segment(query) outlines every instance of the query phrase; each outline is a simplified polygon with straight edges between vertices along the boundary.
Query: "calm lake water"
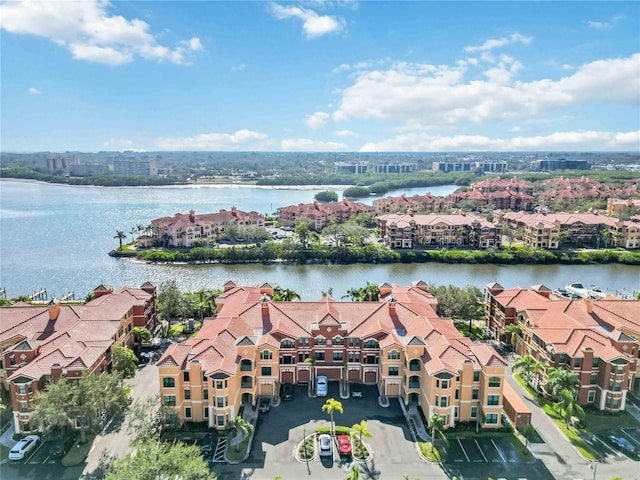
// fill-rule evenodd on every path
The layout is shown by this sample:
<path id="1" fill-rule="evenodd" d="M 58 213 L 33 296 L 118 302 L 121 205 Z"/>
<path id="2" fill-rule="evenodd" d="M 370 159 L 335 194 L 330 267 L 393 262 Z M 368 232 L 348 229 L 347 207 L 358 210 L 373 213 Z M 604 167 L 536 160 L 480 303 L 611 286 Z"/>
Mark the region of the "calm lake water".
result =
<path id="1" fill-rule="evenodd" d="M 9 298 L 28 294 L 46 288 L 50 299 L 72 292 L 81 299 L 97 285 L 138 286 L 147 281 L 158 284 L 174 278 L 181 290 L 191 291 L 203 288 L 221 288 L 224 282 L 231 280 L 244 285 L 268 282 L 298 291 L 303 300 L 314 300 L 333 287 L 333 298 L 340 299 L 350 288 L 363 286 L 367 280 L 375 283 L 390 282 L 406 286 L 418 280 L 442 284 L 483 286 L 495 280 L 506 287 L 529 286 L 542 283 L 554 289 L 575 281 L 598 285 L 612 293 L 640 289 L 640 268 L 621 265 L 551 266 L 511 266 L 426 264 L 294 266 L 280 265 L 156 265 L 111 258 L 106 254 L 119 244 L 114 237 L 117 229 L 128 234 L 138 224 L 146 225 L 153 219 L 192 209 L 199 213 L 209 213 L 234 206 L 241 210 L 271 213 L 281 206 L 310 202 L 318 191 L 333 189 L 340 192 L 344 187 L 297 188 L 293 189 L 232 186 L 210 186 L 113 188 L 68 186 L 3 179 L 0 183 L 0 286 Z M 385 195 L 422 194 L 428 191 L 435 195 L 447 195 L 457 188 L 450 185 L 390 192 Z M 364 202 L 369 204 L 378 197 L 370 197 Z"/>

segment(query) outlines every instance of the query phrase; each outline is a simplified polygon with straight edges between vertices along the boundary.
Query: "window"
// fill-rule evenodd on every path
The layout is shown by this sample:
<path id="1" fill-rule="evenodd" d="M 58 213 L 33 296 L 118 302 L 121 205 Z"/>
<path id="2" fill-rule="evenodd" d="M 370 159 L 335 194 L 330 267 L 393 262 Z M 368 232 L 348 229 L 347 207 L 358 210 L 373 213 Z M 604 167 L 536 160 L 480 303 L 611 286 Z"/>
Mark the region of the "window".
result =
<path id="1" fill-rule="evenodd" d="M 17 386 L 18 390 L 18 394 L 26 394 L 26 388 L 25 384 L 18 384 Z"/>
<path id="2" fill-rule="evenodd" d="M 341 351 L 334 351 L 333 354 L 333 360 L 336 361 L 342 361 L 343 359 L 343 352 Z"/>
<path id="3" fill-rule="evenodd" d="M 488 424 L 497 424 L 498 422 L 498 414 L 494 413 L 488 413 L 490 414 L 486 414 L 485 423 Z"/>
<path id="4" fill-rule="evenodd" d="M 592 373 L 590 379 L 590 384 L 593 385 L 597 384 L 597 375 L 596 373 Z"/>
<path id="5" fill-rule="evenodd" d="M 377 340 L 375 339 L 368 339 L 364 344 L 364 348 L 373 349 L 377 349 L 379 346 L 379 344 Z"/>
<path id="6" fill-rule="evenodd" d="M 266 349 L 260 352 L 260 359 L 263 360 L 271 360 L 272 358 L 272 352 Z"/>
<path id="7" fill-rule="evenodd" d="M 499 405 L 499 395 L 488 395 L 487 400 L 487 405 L 491 406 L 495 406 Z"/>
<path id="8" fill-rule="evenodd" d="M 222 415 L 218 415 L 217 418 L 217 422 L 218 426 L 223 426 L 224 424 L 224 416 Z"/>
<path id="9" fill-rule="evenodd" d="M 20 411 L 24 413 L 27 412 L 28 412 L 28 403 L 25 401 L 21 401 L 20 404 Z"/>
<path id="10" fill-rule="evenodd" d="M 184 392 L 184 396 L 185 400 L 191 400 L 190 389 L 185 389 Z"/>
<path id="11" fill-rule="evenodd" d="M 410 371 L 420 371 L 421 369 L 421 363 L 419 360 L 415 359 L 414 359 L 410 361 L 410 363 L 409 367 Z"/>
<path id="12" fill-rule="evenodd" d="M 617 380 L 619 381 L 615 381 L 614 391 L 621 391 L 621 381 Z"/>
<path id="13" fill-rule="evenodd" d="M 479 396 L 479 390 L 477 389 L 473 389 L 472 392 L 472 399 L 477 400 Z"/>
<path id="14" fill-rule="evenodd" d="M 473 418 L 477 418 L 478 407 L 474 406 L 470 408 L 470 417 Z"/>
<path id="15" fill-rule="evenodd" d="M 251 360 L 246 359 L 242 359 L 241 362 L 241 366 L 240 370 L 243 371 L 251 371 L 252 369 L 252 364 Z"/>
<path id="16" fill-rule="evenodd" d="M 348 343 L 349 347 L 352 348 L 356 348 L 360 346 L 360 339 L 358 338 L 349 338 Z"/>
<path id="17" fill-rule="evenodd" d="M 614 409 L 618 409 L 620 404 L 620 399 L 618 398 L 614 398 L 612 404 L 612 408 Z"/>
<path id="18" fill-rule="evenodd" d="M 420 386 L 420 377 L 418 376 L 411 376 L 409 379 L 409 388 L 419 388 Z"/>
<path id="19" fill-rule="evenodd" d="M 241 379 L 241 388 L 251 388 L 252 386 L 252 377 L 248 376 L 243 376 Z"/>
<path id="20" fill-rule="evenodd" d="M 204 418 L 207 419 L 209 418 L 209 408 L 205 406 L 203 410 Z"/>
<path id="21" fill-rule="evenodd" d="M 321 352 L 315 352 L 315 357 L 316 361 L 324 361 L 325 359 L 325 352 L 323 351 L 319 351 Z"/>
<path id="22" fill-rule="evenodd" d="M 457 389 L 455 391 L 455 398 L 456 400 L 459 399 L 459 395 L 460 391 L 461 390 Z"/>
<path id="23" fill-rule="evenodd" d="M 344 340 L 342 337 L 338 336 L 336 336 L 333 340 L 333 344 L 339 346 L 343 346 L 344 344 Z"/>
<path id="24" fill-rule="evenodd" d="M 360 353 L 349 353 L 349 362 L 353 362 L 358 363 L 360 362 Z"/>
<path id="25" fill-rule="evenodd" d="M 220 396 L 216 397 L 216 404 L 217 408 L 221 408 L 224 407 L 224 397 Z"/>
<path id="26" fill-rule="evenodd" d="M 447 380 L 442 380 L 441 383 L 441 388 L 446 389 L 450 388 L 449 387 L 449 381 Z"/>
<path id="27" fill-rule="evenodd" d="M 592 361 L 592 368 L 594 369 L 598 369 L 599 367 L 599 358 L 595 357 L 594 357 Z"/>
<path id="28" fill-rule="evenodd" d="M 185 382 L 189 382 L 190 380 L 189 372 L 188 371 L 184 371 L 186 372 L 183 372 L 183 381 Z"/>
<path id="29" fill-rule="evenodd" d="M 47 374 L 45 374 L 44 377 L 45 384 L 47 384 L 51 383 L 52 379 L 51 375 Z M 0 367 L 1 369 L 1 365 Z"/>
<path id="30" fill-rule="evenodd" d="M 444 396 L 440 397 L 440 407 L 447 407 L 448 401 L 448 396 Z"/>
<path id="31" fill-rule="evenodd" d="M 307 337 L 302 338 L 298 339 L 298 346 L 301 347 L 306 347 L 308 348 L 310 344 L 310 339 Z"/>
<path id="32" fill-rule="evenodd" d="M 171 388 L 175 387 L 175 380 L 174 378 L 166 377 L 164 378 L 163 379 L 163 386 L 166 388 Z"/>
<path id="33" fill-rule="evenodd" d="M 593 403 L 595 400 L 595 396 L 596 392 L 594 391 L 589 391 L 588 393 L 587 402 L 589 403 Z"/>
<path id="34" fill-rule="evenodd" d="M 264 366 L 262 367 L 261 368 L 261 374 L 264 376 L 271 376 L 272 372 L 271 374 L 272 371 L 270 366 Z"/>
<path id="35" fill-rule="evenodd" d="M 454 418 L 458 418 L 459 414 L 459 410 L 457 406 L 455 407 L 454 408 Z"/>
<path id="36" fill-rule="evenodd" d="M 399 360 L 400 358 L 400 352 L 394 349 L 388 352 L 388 359 L 391 360 Z"/>
<path id="37" fill-rule="evenodd" d="M 289 349 L 294 348 L 294 343 L 293 341 L 288 339 L 284 339 L 281 343 L 280 347 L 284 349 Z"/>
<path id="38" fill-rule="evenodd" d="M 176 399 L 175 395 L 165 395 L 164 398 L 164 405 L 167 406 L 175 406 L 176 404 Z"/>
<path id="39" fill-rule="evenodd" d="M 203 389 L 203 397 L 206 401 L 207 400 L 209 399 L 209 392 L 207 388 Z"/>
<path id="40" fill-rule="evenodd" d="M 216 382 L 216 389 L 221 389 L 226 388 L 226 381 L 218 380 Z"/>
<path id="41" fill-rule="evenodd" d="M 474 371 L 473 377 L 473 381 L 476 382 L 478 382 L 480 378 L 480 371 Z"/>
<path id="42" fill-rule="evenodd" d="M 582 365 L 582 358 L 575 358 L 574 361 L 574 367 L 576 368 L 580 368 Z"/>
<path id="43" fill-rule="evenodd" d="M 558 363 L 561 364 L 565 364 L 566 362 L 566 354 L 564 353 L 560 353 Z"/>
<path id="44" fill-rule="evenodd" d="M 326 340 L 323 336 L 319 336 L 315 338 L 315 345 L 318 346 L 322 346 L 326 345 Z"/>
<path id="45" fill-rule="evenodd" d="M 191 418 L 192 416 L 192 411 L 191 407 L 186 407 L 185 410 L 185 418 Z"/>
<path id="46" fill-rule="evenodd" d="M 397 366 L 389 366 L 388 369 L 388 375 L 391 376 L 398 376 L 399 372 L 399 367 Z"/>
<path id="47" fill-rule="evenodd" d="M 622 365 L 618 365 L 617 368 L 617 374 L 623 374 L 624 372 L 624 366 Z"/>
<path id="48" fill-rule="evenodd" d="M 500 386 L 500 378 L 498 377 L 490 377 L 489 382 L 489 387 L 491 388 L 495 388 Z"/>

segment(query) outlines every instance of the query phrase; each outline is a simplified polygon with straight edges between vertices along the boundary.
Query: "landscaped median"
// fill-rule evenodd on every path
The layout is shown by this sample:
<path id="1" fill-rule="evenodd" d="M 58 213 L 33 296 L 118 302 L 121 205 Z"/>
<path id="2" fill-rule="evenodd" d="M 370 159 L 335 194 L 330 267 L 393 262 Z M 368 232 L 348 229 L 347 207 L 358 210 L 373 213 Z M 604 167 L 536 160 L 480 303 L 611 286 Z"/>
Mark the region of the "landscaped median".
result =
<path id="1" fill-rule="evenodd" d="M 599 460 L 600 455 L 592 449 L 590 445 L 581 437 L 582 435 L 595 434 L 616 428 L 625 427 L 635 427 L 640 425 L 634 417 L 626 412 L 610 413 L 601 411 L 588 407 L 584 409 L 586 415 L 579 424 L 567 426 L 566 422 L 558 413 L 550 400 L 540 395 L 523 380 L 520 374 L 513 374 L 516 379 L 556 425 L 583 457 L 589 460 Z"/>
<path id="2" fill-rule="evenodd" d="M 352 446 L 352 457 L 354 461 L 366 463 L 373 458 L 373 451 L 369 445 L 361 439 L 359 435 L 351 428 L 344 426 L 336 425 L 334 429 L 334 435 L 337 436 L 341 434 L 349 435 Z M 305 439 L 298 444 L 295 453 L 295 459 L 302 463 L 312 461 L 316 458 L 316 437 L 322 434 L 327 434 L 331 435 L 331 430 L 329 426 L 316 428 L 313 433 L 307 434 Z"/>

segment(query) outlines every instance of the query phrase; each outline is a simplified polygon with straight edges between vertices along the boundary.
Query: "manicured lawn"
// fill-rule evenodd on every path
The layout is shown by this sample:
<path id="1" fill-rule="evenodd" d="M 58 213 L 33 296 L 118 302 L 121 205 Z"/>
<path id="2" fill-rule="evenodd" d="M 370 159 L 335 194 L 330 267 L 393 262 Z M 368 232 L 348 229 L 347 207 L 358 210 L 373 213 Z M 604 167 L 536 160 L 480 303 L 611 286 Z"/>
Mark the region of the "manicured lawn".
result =
<path id="1" fill-rule="evenodd" d="M 238 462 L 243 460 L 247 455 L 247 450 L 251 436 L 251 435 L 245 437 L 239 444 L 231 446 L 231 440 L 236 437 L 229 435 L 227 437 L 227 445 L 225 454 L 228 461 L 231 462 Z"/>
<path id="2" fill-rule="evenodd" d="M 0 460 L 4 460 L 8 458 L 8 453 L 9 455 L 10 448 L 3 445 L 0 445 Z"/>
<path id="3" fill-rule="evenodd" d="M 73 466 L 81 464 L 87 456 L 93 444 L 94 436 L 89 436 L 84 444 L 80 443 L 78 440 L 69 451 L 62 460 L 62 465 L 67 466 Z"/>

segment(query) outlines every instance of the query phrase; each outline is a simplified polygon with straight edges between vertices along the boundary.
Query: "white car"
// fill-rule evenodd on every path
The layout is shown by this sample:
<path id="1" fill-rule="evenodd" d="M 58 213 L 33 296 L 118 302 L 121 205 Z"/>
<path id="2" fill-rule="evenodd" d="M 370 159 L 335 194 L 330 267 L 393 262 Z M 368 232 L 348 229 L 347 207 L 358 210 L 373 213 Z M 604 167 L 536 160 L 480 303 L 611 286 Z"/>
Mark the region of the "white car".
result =
<path id="1" fill-rule="evenodd" d="M 327 434 L 323 434 L 318 437 L 319 445 L 319 456 L 332 456 L 333 452 L 332 451 L 332 442 L 331 437 Z"/>
<path id="2" fill-rule="evenodd" d="M 17 442 L 14 446 L 10 451 L 9 456 L 9 460 L 20 460 L 24 459 L 25 455 L 33 450 L 36 446 L 39 441 L 39 437 L 35 435 L 29 435 Z"/>
<path id="3" fill-rule="evenodd" d="M 326 376 L 317 376 L 316 387 L 316 395 L 319 396 L 326 396 L 328 392 L 328 380 Z"/>

